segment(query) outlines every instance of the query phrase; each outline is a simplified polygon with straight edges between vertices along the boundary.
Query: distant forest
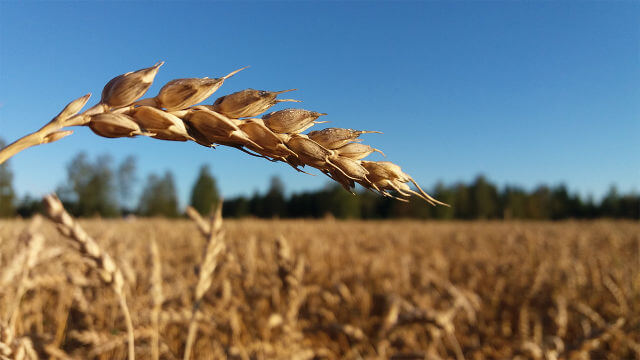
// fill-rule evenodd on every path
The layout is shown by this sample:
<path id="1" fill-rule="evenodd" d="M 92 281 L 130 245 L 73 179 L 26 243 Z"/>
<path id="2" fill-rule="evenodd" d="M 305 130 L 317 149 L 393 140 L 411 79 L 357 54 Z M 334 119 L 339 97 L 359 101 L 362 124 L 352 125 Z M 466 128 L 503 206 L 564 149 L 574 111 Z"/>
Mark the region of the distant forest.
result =
<path id="1" fill-rule="evenodd" d="M 318 190 L 286 195 L 285 187 L 279 178 L 272 178 L 268 191 L 250 196 L 224 199 L 223 216 L 235 218 L 249 217 L 268 218 L 320 218 L 327 217 L 361 219 L 414 218 L 421 219 L 524 219 L 547 220 L 609 218 L 640 219 L 640 195 L 636 193 L 620 194 L 613 185 L 602 200 L 585 199 L 572 192 L 564 185 L 549 186 L 541 185 L 531 191 L 515 186 L 498 187 L 483 176 L 478 176 L 472 183 L 438 184 L 429 193 L 439 200 L 450 204 L 451 208 L 440 206 L 434 207 L 417 198 L 406 203 L 363 190 L 354 196 L 335 183 Z M 91 160 L 86 154 L 80 153 L 67 164 L 67 180 L 55 190 L 74 216 L 87 217 L 95 216 L 116 217 L 125 215 L 176 217 L 183 216 L 172 173 L 152 174 L 142 181 L 136 176 L 136 158 L 130 157 L 116 165 L 109 156 L 103 155 Z M 40 211 L 40 200 L 29 197 L 18 199 L 13 189 L 10 164 L 0 164 L 0 217 L 29 216 Z M 203 166 L 191 190 L 191 195 L 187 202 L 203 214 L 209 213 L 219 198 L 216 181 L 208 167 Z M 136 204 L 131 201 L 134 185 L 142 183 L 143 187 Z"/>
<path id="2" fill-rule="evenodd" d="M 611 187 L 607 195 L 599 202 L 589 199 L 583 199 L 576 194 L 569 191 L 565 185 L 550 187 L 542 184 L 532 191 L 526 191 L 521 188 L 513 186 L 499 188 L 482 176 L 478 176 L 471 184 L 459 183 L 451 185 L 437 184 L 431 193 L 436 199 L 451 204 L 450 208 L 440 206 L 434 207 L 415 197 L 408 203 L 384 197 L 368 191 L 361 191 L 355 196 L 347 192 L 338 185 L 332 185 L 320 190 L 304 192 L 285 197 L 283 184 L 277 178 L 273 178 L 270 189 L 264 194 L 254 194 L 251 198 L 241 197 L 225 200 L 223 210 L 226 217 L 238 217 L 253 216 L 263 218 L 279 217 L 284 218 L 316 218 L 328 216 L 339 218 L 372 219 L 403 218 L 434 219 L 527 219 L 544 220 L 612 218 L 640 219 L 640 194 L 619 194 L 615 187 Z"/>

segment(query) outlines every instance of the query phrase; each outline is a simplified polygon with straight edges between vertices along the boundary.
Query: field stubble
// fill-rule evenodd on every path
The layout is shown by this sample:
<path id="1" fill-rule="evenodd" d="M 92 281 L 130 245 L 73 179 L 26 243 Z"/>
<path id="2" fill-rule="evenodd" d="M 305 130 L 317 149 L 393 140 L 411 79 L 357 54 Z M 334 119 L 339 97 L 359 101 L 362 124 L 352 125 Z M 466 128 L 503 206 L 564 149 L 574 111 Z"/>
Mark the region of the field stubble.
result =
<path id="1" fill-rule="evenodd" d="M 191 351 L 193 358 L 299 358 L 394 358 L 399 359 L 478 358 L 637 358 L 640 354 L 640 224 L 631 222 L 462 222 L 287 220 L 224 220 L 224 246 L 214 266 L 211 284 L 196 308 L 193 304 L 206 242 L 192 220 L 139 219 L 135 220 L 80 220 L 80 224 L 114 260 L 123 275 L 126 297 L 133 321 L 137 358 L 182 358 L 192 317 L 198 327 Z M 23 354 L 54 358 L 127 358 L 127 334 L 117 294 L 101 280 L 94 267 L 49 223 L 31 225 L 26 219 L 0 222 L 0 312 L 2 323 L 16 330 L 12 342 Z M 6 326 L 0 335 L 0 340 L 8 335 Z"/>

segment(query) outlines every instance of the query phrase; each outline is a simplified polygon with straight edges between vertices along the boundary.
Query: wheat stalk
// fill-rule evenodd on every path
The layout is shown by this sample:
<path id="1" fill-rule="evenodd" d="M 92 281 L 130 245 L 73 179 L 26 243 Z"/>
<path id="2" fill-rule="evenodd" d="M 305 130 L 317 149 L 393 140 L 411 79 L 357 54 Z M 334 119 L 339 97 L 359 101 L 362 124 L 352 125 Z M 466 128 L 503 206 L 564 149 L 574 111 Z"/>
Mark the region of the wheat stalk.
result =
<path id="1" fill-rule="evenodd" d="M 298 256 L 296 259 L 288 242 L 284 236 L 281 235 L 277 237 L 275 244 L 275 257 L 277 265 L 277 273 L 282 285 L 282 289 L 285 295 L 285 299 L 286 309 L 282 309 L 283 324 L 283 329 L 286 335 L 285 342 L 288 346 L 299 345 L 300 341 L 303 337 L 298 322 L 298 315 L 307 295 L 304 287 L 302 283 L 304 272 L 305 263 L 304 258 Z"/>
<path id="2" fill-rule="evenodd" d="M 44 238 L 42 234 L 29 232 L 27 235 L 28 239 L 27 239 L 29 251 L 26 261 L 25 261 L 21 280 L 16 291 L 14 301 L 10 309 L 9 326 L 11 330 L 15 331 L 15 328 L 19 312 L 20 303 L 28 288 L 27 286 L 30 270 L 35 266 L 38 255 L 44 244 Z"/>
<path id="3" fill-rule="evenodd" d="M 73 101 L 48 123 L 39 130 L 20 139 L 0 150 L 0 164 L 21 151 L 33 146 L 56 141 L 73 133 L 65 128 L 76 126 L 88 126 L 98 135 L 109 138 L 130 137 L 141 135 L 163 140 L 180 141 L 193 141 L 206 147 L 221 145 L 234 147 L 246 153 L 273 161 L 283 161 L 302 173 L 301 166 L 315 167 L 352 193 L 356 183 L 370 190 L 404 201 L 413 194 L 432 204 L 446 205 L 427 194 L 412 177 L 402 171 L 398 165 L 387 161 L 366 161 L 362 159 L 374 152 L 383 152 L 370 146 L 359 143 L 361 134 L 376 132 L 337 128 L 329 128 L 305 134 L 301 132 L 320 122 L 317 118 L 327 114 L 300 109 L 284 109 L 257 117 L 279 102 L 298 102 L 292 99 L 277 99 L 277 95 L 293 90 L 267 91 L 248 89 L 218 98 L 212 105 L 197 105 L 212 95 L 226 80 L 244 68 L 232 72 L 220 78 L 189 78 L 172 80 L 165 85 L 155 97 L 139 100 L 151 85 L 162 62 L 150 67 L 118 76 L 107 83 L 103 90 L 100 102 L 86 111 L 79 113 L 89 99 L 90 93 Z M 418 191 L 411 189 L 409 183 L 414 184 Z"/>
<path id="4" fill-rule="evenodd" d="M 135 359 L 134 335 L 132 322 L 124 291 L 124 279 L 122 273 L 113 260 L 107 253 L 102 250 L 92 237 L 88 235 L 72 217 L 67 213 L 59 199 L 54 195 L 47 195 L 44 199 L 45 211 L 48 217 L 58 225 L 58 230 L 64 235 L 77 244 L 82 255 L 89 260 L 94 268 L 99 274 L 104 283 L 112 288 L 119 300 L 119 304 L 122 310 L 127 328 L 128 348 L 128 359 Z"/>
<path id="5" fill-rule="evenodd" d="M 200 305 L 205 293 L 210 287 L 213 280 L 213 274 L 218 264 L 218 258 L 225 249 L 224 238 L 224 234 L 222 230 L 222 200 L 217 205 L 209 225 L 205 221 L 195 209 L 191 207 L 187 207 L 187 215 L 195 221 L 203 235 L 207 240 L 204 256 L 200 268 L 197 284 L 195 290 L 194 301 L 188 332 L 183 359 L 187 360 L 191 358 L 191 350 L 196 338 L 198 328 L 198 324 L 196 320 Z"/>
<path id="6" fill-rule="evenodd" d="M 164 296 L 162 290 L 162 269 L 161 260 L 157 243 L 154 236 L 150 244 L 150 250 L 152 262 L 151 283 L 152 307 L 151 320 L 153 331 L 152 342 L 151 346 L 152 350 L 152 359 L 157 360 L 159 359 L 159 318 L 164 300 Z"/>

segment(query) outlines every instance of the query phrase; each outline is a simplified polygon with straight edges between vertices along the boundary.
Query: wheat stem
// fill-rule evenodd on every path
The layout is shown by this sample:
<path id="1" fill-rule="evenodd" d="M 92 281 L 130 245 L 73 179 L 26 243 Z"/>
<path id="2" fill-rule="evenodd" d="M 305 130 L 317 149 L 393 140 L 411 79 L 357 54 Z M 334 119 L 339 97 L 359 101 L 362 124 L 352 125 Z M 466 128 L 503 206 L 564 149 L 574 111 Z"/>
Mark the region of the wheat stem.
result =
<path id="1" fill-rule="evenodd" d="M 222 224 L 222 200 L 217 205 L 216 209 L 211 218 L 210 224 L 206 223 L 195 209 L 191 207 L 186 208 L 188 216 L 194 220 L 202 234 L 206 237 L 207 241 L 204 257 L 201 264 L 198 280 L 195 290 L 194 300 L 188 333 L 183 360 L 189 360 L 191 357 L 191 351 L 196 338 L 198 327 L 197 316 L 201 302 L 206 292 L 210 288 L 213 278 L 213 274 L 217 266 L 217 259 L 224 250 L 225 246 L 223 241 L 224 235 L 221 230 Z"/>
<path id="2" fill-rule="evenodd" d="M 127 305 L 126 298 L 124 294 L 119 294 L 118 297 L 120 306 L 122 310 L 123 314 L 125 318 L 125 322 L 127 329 L 128 351 L 128 358 L 132 360 L 135 359 L 134 329 L 129 309 Z"/>
<path id="3" fill-rule="evenodd" d="M 164 298 L 162 290 L 162 275 L 161 260 L 157 243 L 155 237 L 153 237 L 150 246 L 152 262 L 151 284 L 152 302 L 152 307 L 151 320 L 153 331 L 152 341 L 151 345 L 152 359 L 158 360 L 160 355 L 159 348 L 159 318 Z"/>
<path id="4" fill-rule="evenodd" d="M 131 360 L 135 359 L 135 351 L 133 325 L 126 299 L 124 291 L 124 279 L 122 273 L 113 260 L 110 255 L 102 250 L 92 237 L 89 236 L 83 229 L 64 208 L 62 203 L 55 195 L 51 194 L 44 197 L 45 211 L 48 217 L 58 225 L 58 230 L 65 236 L 79 245 L 79 250 L 82 256 L 88 259 L 99 274 L 104 283 L 112 288 L 118 297 L 119 303 L 124 316 L 127 329 L 128 339 L 128 358 Z"/>
<path id="5" fill-rule="evenodd" d="M 40 129 L 17 140 L 0 150 L 0 165 L 18 153 L 31 147 L 47 143 L 52 142 L 50 135 L 66 127 L 79 126 L 86 125 L 91 115 L 93 115 L 104 112 L 107 108 L 102 104 L 98 104 L 79 114 L 73 114 L 70 116 L 64 110 L 41 128 Z M 90 98 L 90 93 L 76 100 L 84 104 Z"/>

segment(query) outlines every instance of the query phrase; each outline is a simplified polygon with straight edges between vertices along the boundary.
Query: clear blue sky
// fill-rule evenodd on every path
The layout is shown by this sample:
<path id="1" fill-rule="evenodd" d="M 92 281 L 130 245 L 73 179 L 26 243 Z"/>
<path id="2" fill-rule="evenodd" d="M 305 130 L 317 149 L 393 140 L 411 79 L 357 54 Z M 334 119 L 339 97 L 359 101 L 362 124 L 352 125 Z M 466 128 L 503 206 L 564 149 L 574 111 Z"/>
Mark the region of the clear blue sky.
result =
<path id="1" fill-rule="evenodd" d="M 39 127 L 69 101 L 90 91 L 95 95 L 89 104 L 96 103 L 103 85 L 115 75 L 165 61 L 149 94 L 155 94 L 166 81 L 182 77 L 217 77 L 243 66 L 252 66 L 231 79 L 209 100 L 247 87 L 272 90 L 300 88 L 290 96 L 304 101 L 300 107 L 329 113 L 330 126 L 382 131 L 385 135 L 368 135 L 365 139 L 429 188 L 436 182 L 470 181 L 481 172 L 500 185 L 518 184 L 530 189 L 540 183 L 556 184 L 562 182 L 583 195 L 601 196 L 612 183 L 623 191 L 640 190 L 640 5 L 636 2 L 363 2 L 339 3 L 253 2 L 249 3 L 53 2 L 21 3 L 0 1 L 0 136 L 9 142 Z M 225 197 L 266 189 L 270 176 L 281 175 L 289 191 L 319 188 L 328 178 L 297 173 L 284 164 L 275 164 L 229 149 L 208 150 L 191 143 L 176 143 L 143 138 L 110 140 L 98 137 L 86 129 L 77 129 L 76 134 L 57 143 L 29 149 L 10 160 L 18 193 L 39 195 L 51 191 L 65 180 L 65 165 L 80 150 L 96 155 L 109 152 L 117 162 L 132 153 L 137 156 L 141 180 L 150 172 L 173 171 L 184 203 L 200 165 L 210 164 Z"/>

